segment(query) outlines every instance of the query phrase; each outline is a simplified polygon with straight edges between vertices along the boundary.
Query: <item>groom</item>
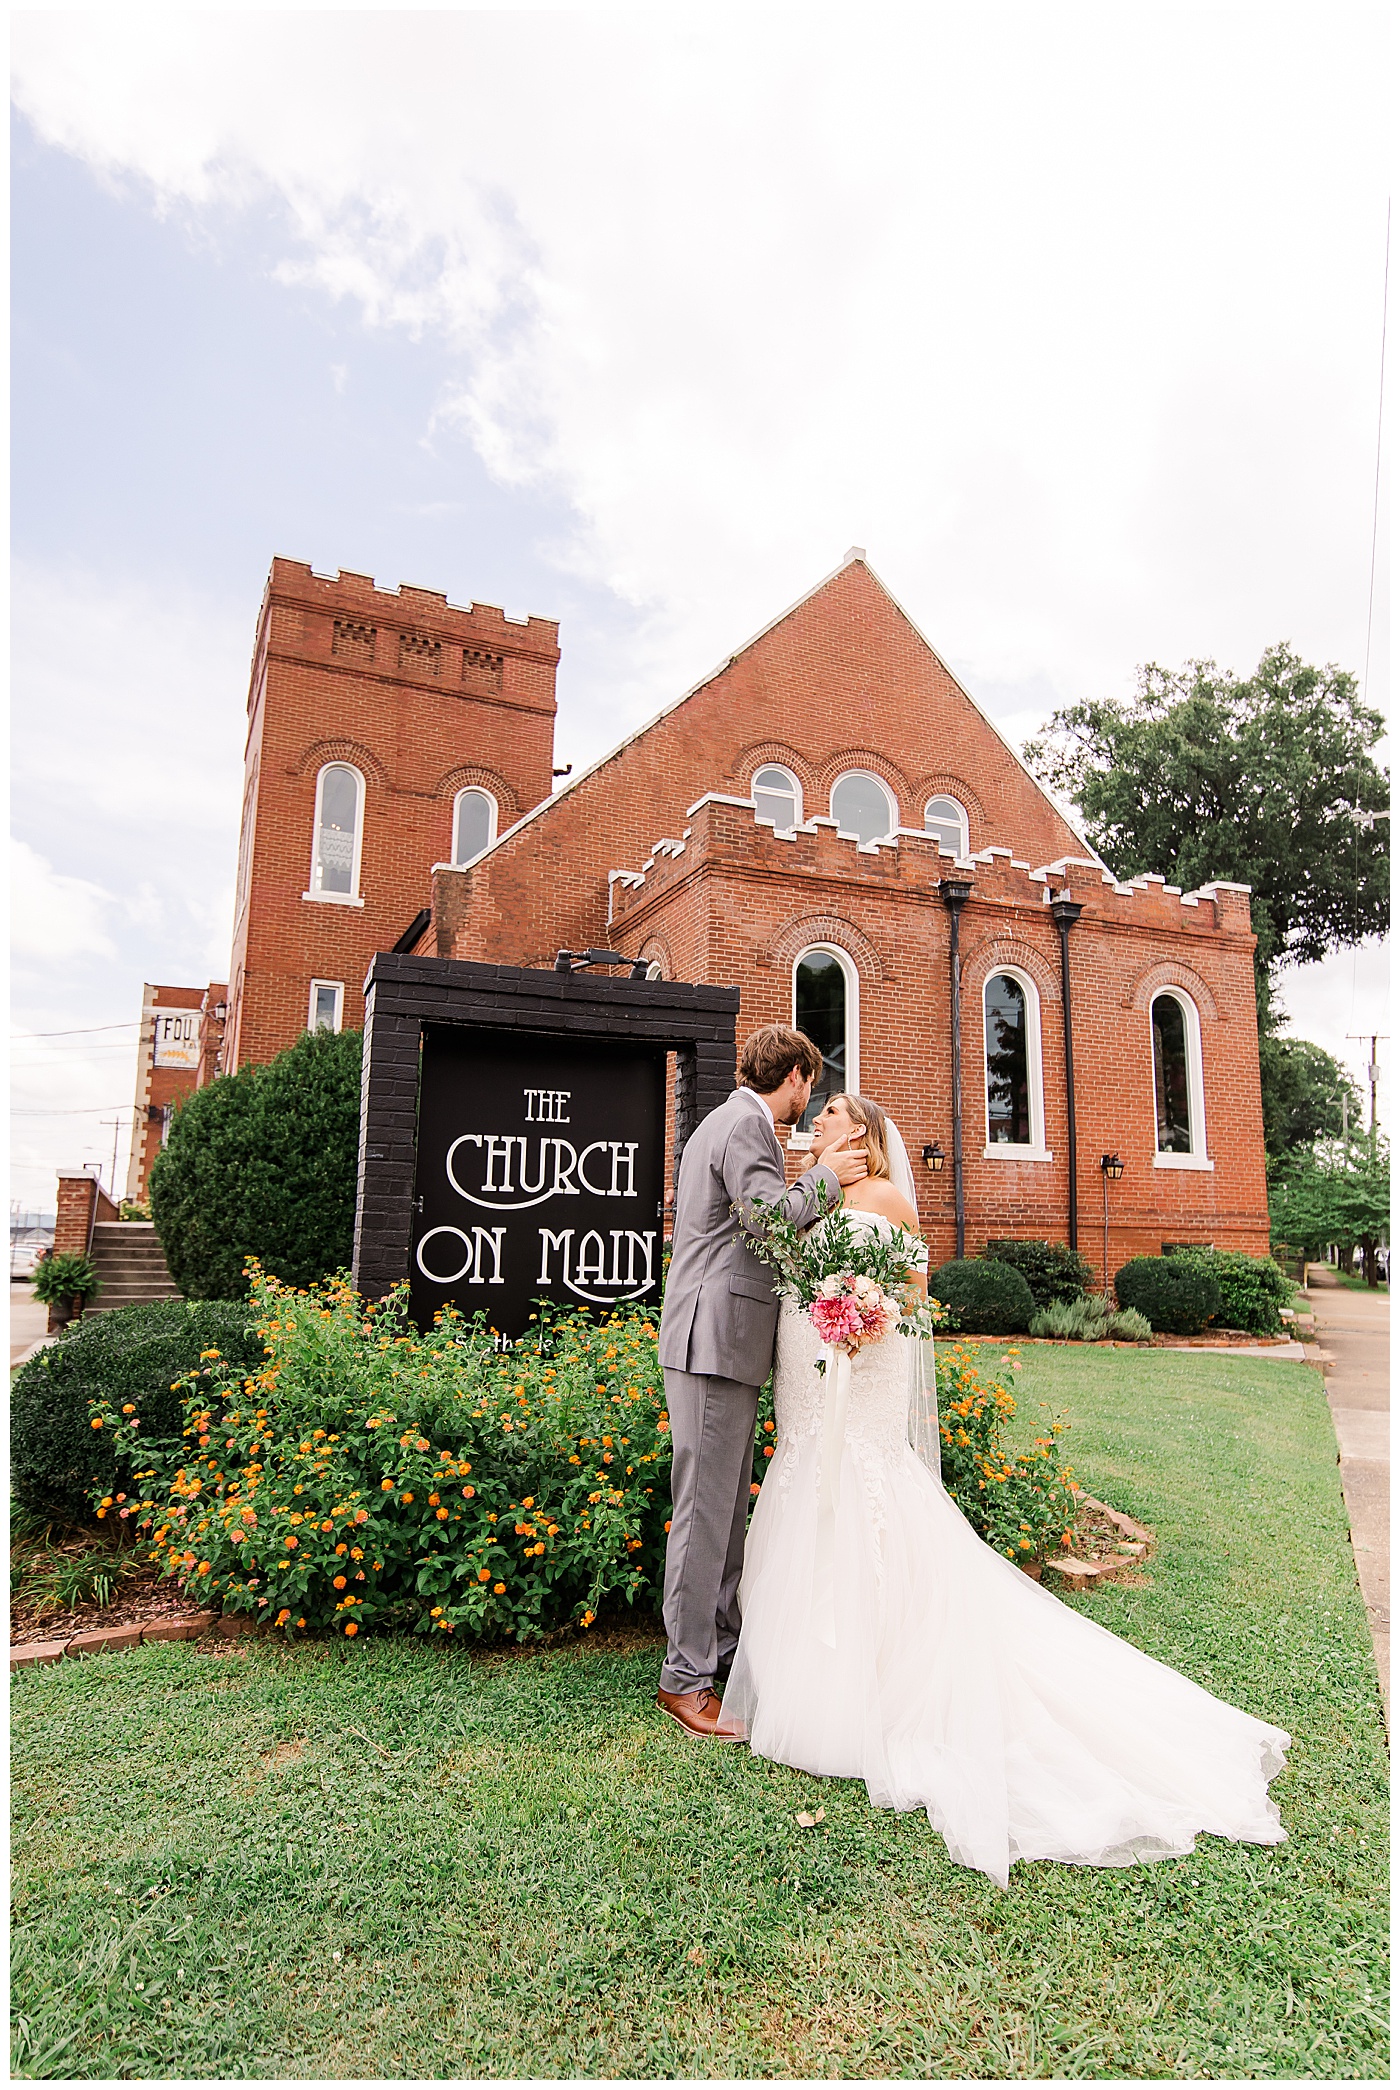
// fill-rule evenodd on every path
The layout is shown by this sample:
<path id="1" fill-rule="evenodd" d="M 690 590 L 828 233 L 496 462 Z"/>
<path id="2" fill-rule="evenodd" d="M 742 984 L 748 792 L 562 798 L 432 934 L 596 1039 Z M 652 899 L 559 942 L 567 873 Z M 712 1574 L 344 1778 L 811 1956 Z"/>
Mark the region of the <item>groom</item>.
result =
<path id="1" fill-rule="evenodd" d="M 863 1154 L 839 1148 L 786 1191 L 782 1151 L 774 1127 L 799 1123 L 822 1065 L 821 1055 L 806 1035 L 771 1024 L 750 1035 L 739 1056 L 739 1089 L 700 1123 L 686 1145 L 678 1171 L 672 1253 L 658 1343 L 673 1445 L 671 1524 L 667 1550 L 663 1611 L 669 1641 L 656 1703 L 694 1737 L 714 1738 L 722 1706 L 713 1686 L 727 1677 L 740 1631 L 738 1591 L 744 1549 L 758 1392 L 773 1366 L 778 1304 L 769 1272 L 744 1242 L 733 1206 L 756 1196 L 779 1204 L 795 1225 L 808 1226 L 821 1214 L 820 1185 L 831 1208 L 843 1189 L 868 1173 Z"/>

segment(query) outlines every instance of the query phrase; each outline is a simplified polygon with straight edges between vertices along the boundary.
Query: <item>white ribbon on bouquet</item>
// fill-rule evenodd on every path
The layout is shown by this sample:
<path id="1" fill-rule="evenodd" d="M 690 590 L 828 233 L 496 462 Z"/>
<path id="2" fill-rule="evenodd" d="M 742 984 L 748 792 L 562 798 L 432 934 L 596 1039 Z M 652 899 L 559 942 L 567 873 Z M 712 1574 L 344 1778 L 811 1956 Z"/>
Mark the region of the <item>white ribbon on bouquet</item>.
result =
<path id="1" fill-rule="evenodd" d="M 851 1385 L 852 1358 L 842 1346 L 824 1343 L 821 1354 L 824 1365 L 824 1397 L 813 1577 L 813 1616 L 820 1645 L 836 1649 L 834 1568 L 835 1564 L 835 1521 L 840 1499 L 840 1474 Z"/>

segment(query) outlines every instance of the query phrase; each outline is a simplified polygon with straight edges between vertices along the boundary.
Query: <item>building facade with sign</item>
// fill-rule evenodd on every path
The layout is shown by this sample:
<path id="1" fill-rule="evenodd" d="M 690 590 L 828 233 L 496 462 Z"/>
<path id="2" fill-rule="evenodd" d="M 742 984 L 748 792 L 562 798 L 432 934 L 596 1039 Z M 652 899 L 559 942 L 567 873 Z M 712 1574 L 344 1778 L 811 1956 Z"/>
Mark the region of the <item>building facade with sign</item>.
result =
<path id="1" fill-rule="evenodd" d="M 147 983 L 143 990 L 130 1153 L 125 1194 L 128 1201 L 145 1202 L 151 1166 L 163 1146 L 175 1107 L 219 1071 L 227 988 L 212 982 L 205 989 Z"/>
<path id="2" fill-rule="evenodd" d="M 1121 882 L 1097 859 L 857 552 L 712 674 L 584 773 L 553 786 L 557 626 L 430 593 L 275 560 L 261 609 L 250 684 L 244 808 L 222 1069 L 269 1059 L 308 1027 L 360 1025 L 370 960 L 386 951 L 550 969 L 559 952 L 611 948 L 666 979 L 740 989 L 739 1036 L 766 1020 L 797 1021 L 827 1055 L 827 1086 L 857 1086 L 893 1111 L 912 1150 L 942 1164 L 919 1170 L 921 1214 L 936 1260 L 1002 1235 L 1065 1240 L 1072 1228 L 1096 1268 L 1188 1240 L 1261 1252 L 1269 1242 L 1248 892 L 1223 882 L 1184 894 L 1156 876 Z"/>

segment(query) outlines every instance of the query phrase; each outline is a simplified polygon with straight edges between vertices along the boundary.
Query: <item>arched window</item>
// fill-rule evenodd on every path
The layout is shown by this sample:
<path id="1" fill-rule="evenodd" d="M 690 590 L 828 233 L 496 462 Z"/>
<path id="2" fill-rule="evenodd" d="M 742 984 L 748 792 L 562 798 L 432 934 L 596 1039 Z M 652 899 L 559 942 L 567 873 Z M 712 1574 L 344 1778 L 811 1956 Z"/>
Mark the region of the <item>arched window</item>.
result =
<path id="1" fill-rule="evenodd" d="M 778 765 L 765 765 L 756 772 L 752 780 L 751 793 L 755 801 L 757 822 L 773 825 L 776 829 L 791 830 L 802 820 L 802 797 L 800 784 L 790 771 Z"/>
<path id="2" fill-rule="evenodd" d="M 1156 1134 L 1156 1166 L 1212 1166 L 1206 1158 L 1202 1057 L 1199 1015 L 1195 1002 L 1183 991 L 1167 988 L 1154 996 L 1150 1009 L 1152 1043 Z"/>
<path id="3" fill-rule="evenodd" d="M 935 795 L 928 800 L 924 810 L 924 828 L 926 833 L 936 838 L 941 846 L 952 851 L 958 856 L 965 856 L 968 851 L 968 826 L 966 811 L 956 799 L 945 795 Z"/>
<path id="4" fill-rule="evenodd" d="M 1044 1135 L 1039 998 L 1033 981 L 1019 970 L 1005 969 L 990 974 L 983 989 L 987 1156 L 1016 1151 L 1018 1158 L 1046 1158 Z"/>
<path id="5" fill-rule="evenodd" d="M 358 904 L 364 799 L 364 780 L 358 771 L 345 763 L 333 763 L 319 771 L 316 793 L 314 840 L 310 892 L 304 897 Z"/>
<path id="6" fill-rule="evenodd" d="M 469 787 L 457 792 L 454 809 L 452 863 L 457 866 L 469 865 L 495 841 L 497 826 L 497 805 L 491 794 L 477 787 Z"/>
<path id="7" fill-rule="evenodd" d="M 831 945 L 810 947 L 798 957 L 794 971 L 794 1027 L 809 1037 L 823 1055 L 823 1066 L 799 1129 L 806 1132 L 832 1095 L 858 1088 L 858 975 L 847 954 Z"/>
<path id="8" fill-rule="evenodd" d="M 896 824 L 896 813 L 889 793 L 883 782 L 869 772 L 851 771 L 840 777 L 833 787 L 830 801 L 831 813 L 840 831 L 855 834 L 862 843 L 890 838 Z"/>

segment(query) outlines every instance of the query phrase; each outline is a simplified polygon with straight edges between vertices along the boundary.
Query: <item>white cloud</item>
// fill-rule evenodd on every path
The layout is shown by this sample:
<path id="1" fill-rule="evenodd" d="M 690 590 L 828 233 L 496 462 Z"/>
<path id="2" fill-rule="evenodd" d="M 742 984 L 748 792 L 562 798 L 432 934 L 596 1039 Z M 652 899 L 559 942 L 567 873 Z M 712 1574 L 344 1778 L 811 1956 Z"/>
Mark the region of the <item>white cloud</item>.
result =
<path id="1" fill-rule="evenodd" d="M 580 738 L 592 749 L 710 665 L 859 541 L 939 645 L 1025 711 L 1029 684 L 1065 696 L 1129 686 L 1135 662 L 1209 654 L 1244 670 L 1273 639 L 1359 666 L 1364 640 L 1384 212 L 1384 21 L 1378 13 L 1064 8 L 986 11 L 828 13 L 339 15 L 332 39 L 320 14 L 87 16 L 79 39 L 62 17 L 20 16 L 15 25 L 18 102 L 39 129 L 115 181 L 142 180 L 163 211 L 277 202 L 289 228 L 280 276 L 358 305 L 368 325 L 439 334 L 461 354 L 436 425 L 464 430 L 502 482 L 547 487 L 575 517 L 557 558 L 646 612 Z"/>
<path id="2" fill-rule="evenodd" d="M 115 948 L 107 927 L 109 912 L 117 903 L 114 894 L 87 880 L 62 874 L 24 842 L 10 840 L 11 945 L 16 956 L 63 962 L 90 956 L 115 956 Z"/>

